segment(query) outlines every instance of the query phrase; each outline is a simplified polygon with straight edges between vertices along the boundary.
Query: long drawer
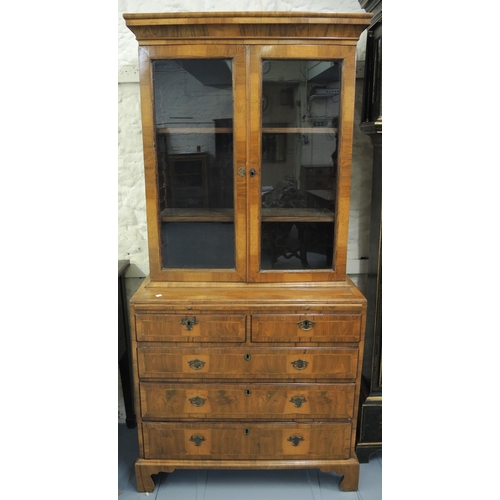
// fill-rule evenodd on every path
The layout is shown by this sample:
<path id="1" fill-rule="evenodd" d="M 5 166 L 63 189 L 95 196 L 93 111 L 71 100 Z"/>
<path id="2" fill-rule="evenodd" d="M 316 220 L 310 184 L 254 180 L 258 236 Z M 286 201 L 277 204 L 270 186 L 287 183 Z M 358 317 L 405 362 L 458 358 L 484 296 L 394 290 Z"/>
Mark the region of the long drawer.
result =
<path id="1" fill-rule="evenodd" d="M 135 314 L 135 329 L 138 341 L 186 342 L 244 342 L 246 336 L 245 315 L 229 314 L 225 315 L 209 314 L 181 315 L 169 314 Z"/>
<path id="2" fill-rule="evenodd" d="M 146 346 L 137 348 L 137 360 L 140 379 L 171 379 L 175 378 L 197 380 L 223 378 L 240 379 L 244 378 L 261 379 L 339 379 L 354 380 L 357 373 L 358 357 L 359 349 L 347 347 L 331 348 L 278 348 L 274 347 L 264 348 L 243 347 L 225 348 L 201 348 L 157 347 Z"/>
<path id="3" fill-rule="evenodd" d="M 355 384 L 258 384 L 252 383 L 222 384 L 218 383 L 202 384 L 140 383 L 140 398 L 142 418 L 152 420 L 176 420 L 186 418 L 194 418 L 217 419 L 221 418 L 242 419 L 263 419 L 304 418 L 327 419 L 335 418 L 346 419 L 353 417 Z"/>
<path id="4" fill-rule="evenodd" d="M 148 422 L 143 424 L 144 458 L 151 459 L 275 459 L 347 459 L 350 455 L 351 424 L 347 422 L 298 424 L 294 423 L 270 423 L 236 422 L 212 423 L 154 423 Z"/>
<path id="5" fill-rule="evenodd" d="M 280 315 L 254 314 L 251 318 L 251 342 L 283 342 L 287 343 L 306 342 L 316 342 L 320 343 L 333 342 L 358 342 L 361 337 L 362 314 L 316 314 L 300 315 L 288 314 Z"/>

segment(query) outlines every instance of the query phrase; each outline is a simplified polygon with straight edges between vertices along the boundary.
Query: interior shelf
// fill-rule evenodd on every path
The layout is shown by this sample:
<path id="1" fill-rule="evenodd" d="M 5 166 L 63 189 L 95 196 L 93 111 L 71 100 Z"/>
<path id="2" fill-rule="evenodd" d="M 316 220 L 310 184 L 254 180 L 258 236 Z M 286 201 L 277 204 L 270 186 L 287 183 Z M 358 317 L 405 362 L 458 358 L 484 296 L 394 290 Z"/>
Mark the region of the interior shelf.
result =
<path id="1" fill-rule="evenodd" d="M 216 128 L 212 127 L 173 127 L 165 128 L 156 128 L 156 132 L 162 134 L 179 134 L 198 133 L 221 134 L 232 134 L 234 129 L 227 127 Z M 309 134 L 311 133 L 324 134 L 338 133 L 338 128 L 324 127 L 262 127 L 262 133 L 292 133 Z"/>
<path id="2" fill-rule="evenodd" d="M 161 218 L 162 222 L 234 222 L 234 209 L 230 208 L 166 208 L 161 213 Z"/>
<path id="3" fill-rule="evenodd" d="M 338 128 L 326 127 L 262 127 L 262 133 L 293 133 L 308 134 L 312 133 L 323 134 L 330 134 L 338 132 Z"/>
<path id="4" fill-rule="evenodd" d="M 320 210 L 313 208 L 296 208 L 292 209 L 288 208 L 262 208 L 261 215 L 262 222 L 334 222 L 334 213 L 326 209 Z"/>
<path id="5" fill-rule="evenodd" d="M 223 133 L 228 134 L 233 134 L 233 129 L 229 127 L 181 127 L 162 127 L 155 129 L 157 133 L 165 134 L 194 133 L 205 133 L 214 134 L 214 133 L 221 134 Z"/>
<path id="6" fill-rule="evenodd" d="M 168 208 L 161 211 L 161 220 L 164 222 L 234 222 L 234 210 L 230 208 Z M 334 213 L 326 209 L 319 210 L 314 208 L 298 208 L 294 209 L 286 208 L 261 208 L 261 215 L 262 222 L 334 222 Z"/>

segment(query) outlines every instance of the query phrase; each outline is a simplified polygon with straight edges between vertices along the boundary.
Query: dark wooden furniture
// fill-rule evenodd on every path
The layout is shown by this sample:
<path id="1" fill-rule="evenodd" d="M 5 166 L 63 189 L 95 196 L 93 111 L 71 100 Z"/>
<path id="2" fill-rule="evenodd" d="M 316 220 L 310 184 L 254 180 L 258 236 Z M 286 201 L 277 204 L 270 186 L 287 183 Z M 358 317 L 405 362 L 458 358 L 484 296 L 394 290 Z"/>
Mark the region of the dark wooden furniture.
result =
<path id="1" fill-rule="evenodd" d="M 170 185 L 171 191 L 171 198 L 170 203 L 178 207 L 191 208 L 208 208 L 208 187 L 207 164 L 207 155 L 203 153 L 194 153 L 192 154 L 184 154 L 168 155 L 167 165 L 168 173 L 167 185 Z"/>
<path id="2" fill-rule="evenodd" d="M 152 475 L 184 468 L 229 469 L 317 468 L 342 475 L 340 487 L 347 491 L 357 490 L 360 469 L 355 448 L 367 301 L 346 274 L 353 124 L 356 42 L 372 16 L 365 14 L 337 14 L 229 12 L 225 13 L 127 14 L 123 17 L 139 42 L 139 51 L 150 274 L 131 300 L 130 309 L 139 446 L 136 472 L 138 491 L 153 491 Z M 225 182 L 231 181 L 233 196 L 209 194 L 209 207 L 187 207 L 174 203 L 162 205 L 161 151 L 155 141 L 159 127 L 168 129 L 167 146 L 195 152 L 201 142 L 214 157 L 215 168 L 225 168 Z M 334 209 L 306 205 L 306 188 L 300 184 L 300 165 L 312 146 L 322 154 L 331 129 L 314 126 L 314 116 L 328 112 L 328 123 L 338 123 L 338 175 L 333 183 L 321 182 L 313 188 L 335 193 Z M 266 162 L 262 152 L 263 134 L 285 134 L 284 145 L 297 147 L 296 155 L 280 154 Z M 262 87 L 286 86 L 286 96 L 268 105 L 263 122 Z M 232 149 L 216 139 L 220 133 L 232 138 Z M 324 89 L 336 98 L 308 99 Z M 297 234 L 307 226 L 307 241 Z M 263 187 L 272 186 L 269 196 L 263 196 Z M 271 258 L 268 251 L 273 245 L 277 253 Z M 186 123 L 173 123 L 182 117 Z"/>
<path id="3" fill-rule="evenodd" d="M 335 166 L 331 164 L 322 164 L 320 165 L 301 165 L 300 180 L 301 178 L 301 186 L 306 190 L 313 190 L 322 189 L 326 186 L 333 186 L 335 182 Z"/>
<path id="4" fill-rule="evenodd" d="M 130 345 L 129 312 L 124 279 L 124 274 L 130 263 L 128 260 L 118 260 L 118 353 L 119 369 L 125 407 L 126 415 L 126 424 L 128 428 L 132 428 L 136 427 L 136 420 L 134 408 L 134 403 L 131 372 L 131 350 Z"/>
<path id="5" fill-rule="evenodd" d="M 370 455 L 382 449 L 382 95 L 382 0 L 364 0 L 361 6 L 374 15 L 367 34 L 365 73 L 361 130 L 371 137 L 373 148 L 373 164 L 371 210 L 369 268 L 366 292 L 368 304 L 365 343 L 359 423 L 356 450 L 360 462 L 368 462 Z"/>

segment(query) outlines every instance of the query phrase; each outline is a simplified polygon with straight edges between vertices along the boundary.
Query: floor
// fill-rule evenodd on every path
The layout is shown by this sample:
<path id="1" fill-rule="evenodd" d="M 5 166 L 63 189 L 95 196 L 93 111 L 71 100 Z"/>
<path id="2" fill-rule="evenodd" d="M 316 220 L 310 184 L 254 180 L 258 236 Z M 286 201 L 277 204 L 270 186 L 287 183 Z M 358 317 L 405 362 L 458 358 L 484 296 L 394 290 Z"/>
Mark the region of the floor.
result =
<path id="1" fill-rule="evenodd" d="M 177 470 L 170 474 L 160 474 L 155 478 L 156 487 L 152 493 L 137 493 L 134 466 L 138 451 L 137 436 L 137 429 L 128 429 L 126 425 L 118 423 L 118 495 L 120 500 L 137 500 L 141 499 L 162 500 L 321 500 L 382 500 L 382 451 L 372 455 L 368 464 L 361 464 L 359 486 L 358 492 L 342 492 L 339 488 L 341 475 L 322 473 L 314 469 L 263 471 Z"/>

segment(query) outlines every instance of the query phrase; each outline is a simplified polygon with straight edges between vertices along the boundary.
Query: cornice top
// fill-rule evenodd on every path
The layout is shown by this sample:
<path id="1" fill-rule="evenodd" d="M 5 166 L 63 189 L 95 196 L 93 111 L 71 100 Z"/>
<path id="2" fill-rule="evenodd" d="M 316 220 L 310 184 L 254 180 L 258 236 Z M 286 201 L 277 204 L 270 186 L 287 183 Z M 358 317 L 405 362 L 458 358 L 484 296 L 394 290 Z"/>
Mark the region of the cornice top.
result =
<path id="1" fill-rule="evenodd" d="M 181 39 L 222 39 L 227 38 L 268 39 L 296 39 L 313 38 L 357 40 L 364 29 L 369 26 L 372 17 L 371 13 L 322 13 L 288 12 L 209 12 L 203 13 L 127 13 L 123 15 L 127 26 L 135 35 L 140 44 L 156 43 L 166 43 L 170 40 Z"/>

